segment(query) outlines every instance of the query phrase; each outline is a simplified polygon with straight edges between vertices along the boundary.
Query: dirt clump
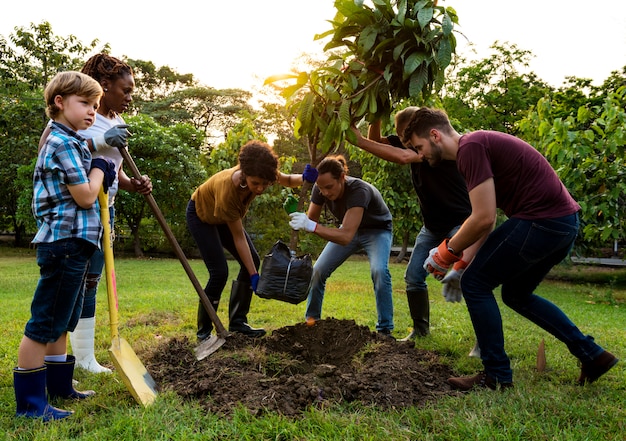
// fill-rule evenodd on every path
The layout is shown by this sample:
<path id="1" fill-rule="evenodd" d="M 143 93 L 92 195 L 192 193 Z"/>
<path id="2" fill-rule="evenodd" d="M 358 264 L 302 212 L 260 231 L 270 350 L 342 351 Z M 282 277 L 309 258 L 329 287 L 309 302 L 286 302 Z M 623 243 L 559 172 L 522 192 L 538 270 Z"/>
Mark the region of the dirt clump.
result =
<path id="1" fill-rule="evenodd" d="M 162 390 L 172 390 L 186 399 L 196 400 L 210 412 L 225 415 L 231 414 L 237 406 L 243 406 L 255 415 L 270 411 L 290 416 L 297 416 L 310 406 L 325 406 L 337 403 L 357 402 L 386 409 L 420 405 L 443 395 L 457 395 L 445 382 L 452 374 L 451 369 L 440 361 L 436 353 L 416 348 L 414 342 L 400 342 L 377 334 L 351 320 L 339 320 L 330 318 L 318 321 L 313 327 L 302 323 L 274 330 L 271 335 L 258 339 L 251 339 L 239 334 L 231 334 L 221 348 L 203 360 L 196 360 L 193 350 L 195 343 L 186 338 L 175 338 L 162 342 L 146 360 L 146 367 Z"/>

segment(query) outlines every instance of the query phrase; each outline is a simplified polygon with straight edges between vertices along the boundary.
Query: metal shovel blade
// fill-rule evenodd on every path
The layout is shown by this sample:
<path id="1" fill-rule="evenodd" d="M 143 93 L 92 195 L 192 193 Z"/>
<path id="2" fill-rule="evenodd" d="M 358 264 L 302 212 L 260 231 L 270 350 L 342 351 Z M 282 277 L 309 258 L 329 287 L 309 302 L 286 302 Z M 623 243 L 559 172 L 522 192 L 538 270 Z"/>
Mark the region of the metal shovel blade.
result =
<path id="1" fill-rule="evenodd" d="M 118 338 L 113 341 L 109 351 L 113 362 L 124 383 L 137 402 L 145 406 L 151 404 L 155 399 L 157 395 L 157 385 L 144 366 L 128 342 L 122 338 Z"/>
<path id="2" fill-rule="evenodd" d="M 225 338 L 220 337 L 216 335 L 211 335 L 210 337 L 204 340 L 194 348 L 194 352 L 197 360 L 201 360 L 207 357 L 217 350 L 226 342 Z"/>

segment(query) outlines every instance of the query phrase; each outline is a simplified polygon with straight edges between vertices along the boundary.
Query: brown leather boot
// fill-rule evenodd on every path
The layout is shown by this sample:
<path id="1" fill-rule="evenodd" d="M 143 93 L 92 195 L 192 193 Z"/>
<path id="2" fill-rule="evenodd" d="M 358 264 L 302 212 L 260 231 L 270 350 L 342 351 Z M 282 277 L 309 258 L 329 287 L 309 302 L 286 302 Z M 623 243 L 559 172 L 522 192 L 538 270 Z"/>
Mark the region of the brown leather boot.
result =
<path id="1" fill-rule="evenodd" d="M 454 377 L 447 379 L 448 383 L 456 389 L 463 391 L 467 391 L 475 387 L 488 388 L 496 391 L 498 384 L 501 390 L 504 389 L 513 387 L 513 383 L 500 383 L 488 375 L 483 370 L 474 376 L 458 377 Z"/>
<path id="2" fill-rule="evenodd" d="M 581 385 L 591 383 L 610 370 L 619 360 L 614 355 L 607 351 L 604 351 L 595 359 L 590 362 L 583 363 L 581 367 L 581 373 L 578 382 Z"/>

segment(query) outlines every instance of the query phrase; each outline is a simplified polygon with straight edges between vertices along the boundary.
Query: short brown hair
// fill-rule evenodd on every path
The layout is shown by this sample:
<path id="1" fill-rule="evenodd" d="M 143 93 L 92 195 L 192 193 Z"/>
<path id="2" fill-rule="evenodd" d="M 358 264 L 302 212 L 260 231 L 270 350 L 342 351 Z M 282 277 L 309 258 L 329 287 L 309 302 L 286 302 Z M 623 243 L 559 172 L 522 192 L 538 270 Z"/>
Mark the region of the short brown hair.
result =
<path id="1" fill-rule="evenodd" d="M 95 98 L 99 99 L 103 93 L 102 88 L 98 82 L 89 76 L 80 72 L 74 71 L 67 71 L 58 73 L 51 79 L 44 91 L 44 98 L 47 106 L 46 113 L 50 118 L 55 119 L 59 114 L 61 110 L 54 102 L 56 96 L 66 97 L 72 95 L 76 95 L 90 99 Z"/>
<path id="2" fill-rule="evenodd" d="M 410 140 L 412 135 L 414 134 L 421 138 L 427 138 L 429 134 L 430 130 L 434 128 L 444 133 L 448 134 L 452 133 L 453 129 L 451 125 L 448 117 L 444 110 L 438 109 L 423 107 L 416 110 L 411 117 L 404 131 L 400 136 L 403 144 L 407 144 Z"/>

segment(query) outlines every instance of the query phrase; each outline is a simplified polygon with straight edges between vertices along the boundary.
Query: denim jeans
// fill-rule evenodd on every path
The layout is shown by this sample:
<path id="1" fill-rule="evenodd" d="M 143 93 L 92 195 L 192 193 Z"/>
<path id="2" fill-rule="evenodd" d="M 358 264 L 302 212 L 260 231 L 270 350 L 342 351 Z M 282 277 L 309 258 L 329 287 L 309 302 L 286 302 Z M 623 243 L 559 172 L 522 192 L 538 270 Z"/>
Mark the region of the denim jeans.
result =
<path id="1" fill-rule="evenodd" d="M 326 281 L 335 270 L 349 257 L 362 248 L 367 254 L 370 264 L 370 271 L 374 288 L 377 311 L 377 317 L 376 330 L 393 330 L 394 326 L 393 317 L 393 306 L 391 277 L 388 267 L 388 263 L 390 256 L 392 240 L 392 232 L 388 230 L 372 229 L 362 229 L 357 231 L 353 239 L 348 245 L 344 246 L 331 242 L 327 243 L 314 265 L 310 292 L 308 297 L 305 318 L 312 317 L 317 320 L 321 318 L 321 313 Z"/>
<path id="2" fill-rule="evenodd" d="M 571 353 L 583 362 L 591 361 L 604 350 L 594 342 L 593 337 L 583 335 L 576 326 L 557 306 L 545 299 L 536 295 L 534 291 L 553 266 L 563 260 L 571 250 L 579 228 L 578 214 L 558 218 L 531 221 L 511 218 L 492 232 L 462 276 L 461 287 L 480 347 L 482 360 L 486 373 L 499 382 L 512 382 L 512 372 L 509 359 L 505 351 L 501 314 L 492 291 L 500 284 L 503 303 L 565 343 Z"/>
<path id="3" fill-rule="evenodd" d="M 186 219 L 188 228 L 197 245 L 209 274 L 209 279 L 204 290 L 210 300 L 215 301 L 219 300 L 228 280 L 228 264 L 225 249 L 240 263 L 240 270 L 236 280 L 250 284 L 250 276 L 237 251 L 230 230 L 226 224 L 209 224 L 202 221 L 197 215 L 195 207 L 195 201 L 189 200 L 186 212 Z M 260 267 L 260 258 L 247 232 L 244 229 L 244 234 L 251 252 L 256 269 Z"/>
<path id="4" fill-rule="evenodd" d="M 437 247 L 446 238 L 452 237 L 460 228 L 460 224 L 445 234 L 438 234 L 434 233 L 425 227 L 422 227 L 415 241 L 415 244 L 412 252 L 404 275 L 407 291 L 421 291 L 427 289 L 426 277 L 429 273 L 423 268 L 424 262 L 428 256 L 431 249 Z"/>
<path id="5" fill-rule="evenodd" d="M 96 248 L 93 244 L 81 239 L 66 239 L 48 243 L 37 243 L 37 262 L 40 268 L 40 276 L 31 305 L 31 316 L 25 327 L 24 335 L 31 339 L 40 343 L 54 343 L 65 331 L 73 331 L 79 319 L 82 310 L 85 280 L 90 258 Z"/>

